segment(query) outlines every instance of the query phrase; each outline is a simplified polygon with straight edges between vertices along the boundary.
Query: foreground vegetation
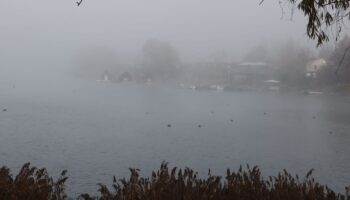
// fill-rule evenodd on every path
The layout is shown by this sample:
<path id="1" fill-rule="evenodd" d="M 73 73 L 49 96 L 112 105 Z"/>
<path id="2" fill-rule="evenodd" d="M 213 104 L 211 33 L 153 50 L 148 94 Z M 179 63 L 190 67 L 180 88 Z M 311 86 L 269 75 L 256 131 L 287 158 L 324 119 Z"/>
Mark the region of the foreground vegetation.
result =
<path id="1" fill-rule="evenodd" d="M 63 171 L 60 178 L 56 182 L 50 177 L 45 169 L 39 169 L 35 167 L 31 167 L 29 163 L 28 163 L 23 166 L 18 174 L 14 179 L 7 167 L 0 168 L 0 199 L 3 200 L 57 200 L 66 199 L 67 197 L 64 192 L 64 184 L 67 179 L 66 175 L 66 171 Z"/>
<path id="2" fill-rule="evenodd" d="M 83 194 L 77 199 L 88 200 L 196 200 L 202 199 L 213 200 L 229 200 L 227 199 L 247 200 L 350 200 L 349 188 L 345 188 L 346 192 L 345 195 L 337 193 L 326 186 L 316 182 L 312 176 L 312 170 L 309 171 L 306 176 L 301 179 L 297 176 L 293 176 L 285 170 L 274 177 L 270 177 L 265 180 L 262 176 L 260 170 L 256 167 L 251 168 L 248 166 L 245 168 L 240 167 L 237 172 L 231 172 L 228 168 L 225 178 L 212 175 L 209 169 L 208 178 L 202 178 L 198 177 L 196 172 L 189 168 L 181 169 L 174 168 L 169 169 L 167 163 L 162 163 L 160 169 L 152 173 L 151 177 L 147 178 L 139 177 L 139 169 L 130 169 L 131 173 L 130 178 L 117 180 L 114 176 L 111 190 L 105 185 L 99 183 L 99 196 L 95 197 L 88 194 Z M 28 164 L 24 165 L 18 174 L 15 178 L 10 174 L 10 170 L 4 166 L 0 170 L 0 200 L 56 200 L 67 199 L 64 190 L 64 184 L 67 179 L 66 175 L 66 171 L 63 171 L 60 178 L 56 181 L 49 177 L 45 169 L 39 169 L 32 167 Z"/>

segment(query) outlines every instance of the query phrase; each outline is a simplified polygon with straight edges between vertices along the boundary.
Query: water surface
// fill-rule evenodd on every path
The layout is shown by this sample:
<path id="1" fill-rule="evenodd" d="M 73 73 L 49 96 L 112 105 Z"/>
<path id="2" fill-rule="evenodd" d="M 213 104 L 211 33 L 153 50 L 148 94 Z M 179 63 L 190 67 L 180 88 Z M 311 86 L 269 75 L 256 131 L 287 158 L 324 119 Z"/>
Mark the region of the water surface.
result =
<path id="1" fill-rule="evenodd" d="M 199 171 L 200 175 L 205 176 L 209 167 L 215 174 L 223 176 L 226 168 L 236 169 L 242 164 L 258 165 L 265 176 L 272 175 L 285 168 L 290 172 L 304 175 L 309 169 L 314 168 L 316 179 L 343 193 L 345 185 L 350 185 L 350 98 L 343 96 L 317 96 L 252 93 L 232 93 L 209 91 L 198 92 L 161 86 L 146 87 L 126 84 L 122 85 L 98 82 L 77 81 L 53 82 L 40 82 L 28 84 L 15 84 L 8 82 L 2 83 L 0 87 L 0 165 L 7 165 L 16 173 L 22 164 L 29 161 L 38 167 L 47 167 L 51 175 L 58 175 L 61 170 L 68 169 L 68 192 L 73 195 L 85 192 L 96 192 L 98 182 L 111 183 L 113 175 L 120 177 L 128 176 L 128 167 L 136 167 L 142 169 L 143 175 L 149 175 L 151 170 L 158 168 L 162 161 L 169 161 L 171 166 L 191 167 Z"/>

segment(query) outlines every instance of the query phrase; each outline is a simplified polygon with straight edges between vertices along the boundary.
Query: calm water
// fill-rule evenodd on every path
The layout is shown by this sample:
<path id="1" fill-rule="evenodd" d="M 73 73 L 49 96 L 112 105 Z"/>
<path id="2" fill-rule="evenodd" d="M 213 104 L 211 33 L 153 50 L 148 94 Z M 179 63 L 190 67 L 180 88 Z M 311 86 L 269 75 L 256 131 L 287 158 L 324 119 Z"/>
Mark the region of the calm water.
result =
<path id="1" fill-rule="evenodd" d="M 216 175 L 223 175 L 226 168 L 237 169 L 240 164 L 258 165 L 266 176 L 271 175 L 285 168 L 290 172 L 304 175 L 310 168 L 315 168 L 315 176 L 320 182 L 329 184 L 334 189 L 342 192 L 345 185 L 350 185 L 350 98 L 342 96 L 305 96 L 270 94 L 199 92 L 161 87 L 146 87 L 95 82 L 71 82 L 59 83 L 54 81 L 51 83 L 23 84 L 1 83 L 0 90 L 0 165 L 7 165 L 16 173 L 22 164 L 29 161 L 40 167 L 47 167 L 51 175 L 58 175 L 61 170 L 68 169 L 69 174 L 68 191 L 71 195 L 84 192 L 96 192 L 98 182 L 111 183 L 113 175 L 123 177 L 129 174 L 128 167 L 142 168 L 143 175 L 149 175 L 150 171 L 157 168 L 163 160 L 169 161 L 171 166 L 188 167 L 196 168 L 201 175 L 205 176 L 209 167 Z"/>

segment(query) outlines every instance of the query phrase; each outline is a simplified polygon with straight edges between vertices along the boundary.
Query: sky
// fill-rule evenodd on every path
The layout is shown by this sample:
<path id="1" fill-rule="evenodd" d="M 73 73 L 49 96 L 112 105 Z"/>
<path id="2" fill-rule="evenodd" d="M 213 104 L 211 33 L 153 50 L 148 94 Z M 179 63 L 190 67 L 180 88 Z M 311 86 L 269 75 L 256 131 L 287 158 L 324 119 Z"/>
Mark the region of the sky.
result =
<path id="1" fill-rule="evenodd" d="M 226 52 L 230 59 L 237 61 L 250 49 L 259 45 L 275 46 L 285 40 L 290 38 L 299 43 L 314 46 L 314 42 L 309 41 L 305 34 L 305 18 L 298 13 L 294 14 L 292 22 L 288 6 L 285 15 L 282 20 L 282 11 L 277 1 L 267 0 L 260 6 L 260 0 L 239 1 L 235 0 L 100 0 L 85 0 L 81 6 L 77 7 L 74 0 L 0 0 L 0 65 L 5 66 L 24 67 L 31 70 L 33 66 L 41 66 L 50 67 L 64 65 L 80 52 L 97 45 L 103 47 L 113 49 L 118 57 L 130 60 L 142 54 L 142 45 L 149 39 L 156 39 L 171 43 L 185 61 L 201 60 L 217 52 Z"/>

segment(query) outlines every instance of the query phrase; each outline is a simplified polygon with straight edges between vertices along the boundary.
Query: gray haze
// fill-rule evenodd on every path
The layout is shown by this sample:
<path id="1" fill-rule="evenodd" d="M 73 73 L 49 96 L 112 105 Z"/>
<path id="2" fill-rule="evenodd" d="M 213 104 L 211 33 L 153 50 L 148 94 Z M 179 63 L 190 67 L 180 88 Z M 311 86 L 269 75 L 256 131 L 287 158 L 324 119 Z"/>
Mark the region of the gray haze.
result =
<path id="1" fill-rule="evenodd" d="M 183 60 L 198 60 L 219 51 L 225 51 L 231 60 L 239 60 L 247 50 L 259 44 L 272 46 L 288 38 L 292 38 L 301 43 L 305 43 L 305 22 L 297 13 L 294 17 L 293 21 L 289 21 L 289 10 L 281 20 L 281 9 L 276 1 L 267 1 L 259 7 L 259 0 L 245 1 L 223 0 L 219 1 L 201 0 L 186 0 L 166 1 L 158 0 L 138 1 L 134 0 L 128 1 L 110 0 L 98 1 L 88 0 L 80 7 L 76 7 L 75 2 L 70 0 L 60 1 L 49 1 L 41 0 L 29 1 L 19 0 L 17 1 L 0 1 L 0 22 L 1 26 L 0 37 L 0 61 L 3 67 L 20 67 L 24 70 L 33 71 L 37 67 L 51 68 L 55 66 L 62 68 L 62 63 L 67 67 L 67 62 L 79 52 L 93 45 L 105 46 L 113 49 L 121 59 L 125 59 L 129 62 L 140 54 L 142 46 L 147 39 L 157 39 L 169 42 L 178 50 Z"/>
<path id="2" fill-rule="evenodd" d="M 74 0 L 0 0 L 0 167 L 6 165 L 16 172 L 24 162 L 31 162 L 39 167 L 46 167 L 54 176 L 64 169 L 69 170 L 68 191 L 70 196 L 96 191 L 98 182 L 110 183 L 114 174 L 119 178 L 128 174 L 128 167 L 139 167 L 147 174 L 165 160 L 176 166 L 192 166 L 203 175 L 211 167 L 220 176 L 228 166 L 236 169 L 242 164 L 259 165 L 265 175 L 271 175 L 285 168 L 302 175 L 311 168 L 316 168 L 316 177 L 340 192 L 350 179 L 349 143 L 350 113 L 347 108 L 350 104 L 348 88 L 350 69 L 339 70 L 343 73 L 342 81 L 334 80 L 334 67 L 350 39 L 346 36 L 337 51 L 329 47 L 322 49 L 318 56 L 315 44 L 305 36 L 305 18 L 296 11 L 291 22 L 289 5 L 284 5 L 285 15 L 281 19 L 282 11 L 277 1 L 267 0 L 259 7 L 260 0 L 86 0 L 78 8 Z M 337 91 L 345 88 L 347 93 L 335 95 Z"/>

